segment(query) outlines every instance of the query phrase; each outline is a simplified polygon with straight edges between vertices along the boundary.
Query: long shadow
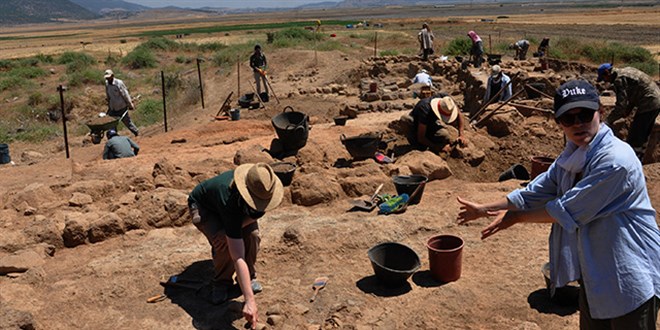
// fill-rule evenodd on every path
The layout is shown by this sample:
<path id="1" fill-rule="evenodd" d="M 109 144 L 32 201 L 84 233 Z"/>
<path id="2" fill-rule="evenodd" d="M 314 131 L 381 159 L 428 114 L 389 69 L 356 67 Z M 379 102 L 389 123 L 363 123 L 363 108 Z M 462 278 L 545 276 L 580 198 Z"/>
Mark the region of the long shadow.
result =
<path id="1" fill-rule="evenodd" d="M 182 283 L 189 281 L 192 283 L 198 283 L 197 288 L 193 287 L 165 286 L 164 294 L 175 304 L 178 305 L 192 317 L 192 324 L 195 329 L 211 330 L 230 329 L 239 329 L 232 325 L 233 321 L 242 318 L 241 312 L 242 304 L 231 300 L 240 296 L 242 291 L 236 286 L 232 286 L 229 295 L 230 299 L 219 305 L 212 304 L 210 298 L 211 288 L 210 281 L 213 276 L 213 265 L 211 260 L 196 261 L 179 274 L 175 274 Z"/>
<path id="2" fill-rule="evenodd" d="M 417 285 L 424 288 L 439 287 L 444 285 L 447 283 L 436 281 L 432 276 L 430 270 L 426 270 L 424 271 L 419 271 L 415 273 L 412 277 L 413 282 Z"/>
<path id="3" fill-rule="evenodd" d="M 411 285 L 407 281 L 401 285 L 397 287 L 388 287 L 384 285 L 379 282 L 375 275 L 370 275 L 372 276 L 365 277 L 357 281 L 356 285 L 359 289 L 365 293 L 372 294 L 376 295 L 380 297 L 392 297 L 402 295 L 412 290 Z"/>
<path id="4" fill-rule="evenodd" d="M 540 289 L 530 293 L 527 300 L 531 308 L 536 310 L 541 313 L 548 314 L 553 314 L 561 316 L 565 316 L 573 314 L 578 311 L 578 304 L 577 297 L 573 293 L 569 296 L 562 296 L 551 299 L 548 290 L 544 288 L 545 289 Z M 576 288 L 575 290 L 580 290 Z"/>

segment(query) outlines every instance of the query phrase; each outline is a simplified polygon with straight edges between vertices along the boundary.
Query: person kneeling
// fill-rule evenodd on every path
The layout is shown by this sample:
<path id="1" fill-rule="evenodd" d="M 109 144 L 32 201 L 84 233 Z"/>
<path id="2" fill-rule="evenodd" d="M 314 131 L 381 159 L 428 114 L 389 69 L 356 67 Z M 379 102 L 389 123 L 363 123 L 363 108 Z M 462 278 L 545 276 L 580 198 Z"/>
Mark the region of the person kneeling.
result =
<path id="1" fill-rule="evenodd" d="M 115 129 L 109 129 L 106 134 L 108 140 L 105 146 L 103 154 L 103 160 L 111 159 L 133 157 L 137 155 L 140 149 L 138 145 L 128 137 L 124 136 L 119 136 Z"/>

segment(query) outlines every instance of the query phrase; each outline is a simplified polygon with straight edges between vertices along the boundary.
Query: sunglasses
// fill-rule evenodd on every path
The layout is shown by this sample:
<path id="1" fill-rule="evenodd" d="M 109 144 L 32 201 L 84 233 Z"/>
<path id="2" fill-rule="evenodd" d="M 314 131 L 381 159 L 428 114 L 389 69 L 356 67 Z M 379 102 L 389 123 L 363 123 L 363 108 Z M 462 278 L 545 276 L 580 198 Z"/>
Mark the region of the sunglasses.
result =
<path id="1" fill-rule="evenodd" d="M 574 114 L 566 113 L 555 119 L 557 122 L 564 126 L 570 127 L 576 123 L 576 119 L 578 119 L 580 123 L 587 123 L 592 121 L 596 110 L 588 109 L 581 109 L 580 111 Z"/>

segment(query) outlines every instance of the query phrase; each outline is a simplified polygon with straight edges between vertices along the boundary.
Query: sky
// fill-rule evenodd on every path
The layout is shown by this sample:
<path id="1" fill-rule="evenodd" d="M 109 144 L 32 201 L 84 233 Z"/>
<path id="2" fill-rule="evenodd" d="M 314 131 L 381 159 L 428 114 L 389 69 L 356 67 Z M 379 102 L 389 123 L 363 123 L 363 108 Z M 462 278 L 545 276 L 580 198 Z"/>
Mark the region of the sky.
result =
<path id="1" fill-rule="evenodd" d="M 157 7 L 176 6 L 184 8 L 199 8 L 204 7 L 227 8 L 256 8 L 260 7 L 269 8 L 288 8 L 295 7 L 306 4 L 330 1 L 338 2 L 340 0 L 254 0 L 123 0 L 125 1 L 142 5 L 149 7 Z"/>

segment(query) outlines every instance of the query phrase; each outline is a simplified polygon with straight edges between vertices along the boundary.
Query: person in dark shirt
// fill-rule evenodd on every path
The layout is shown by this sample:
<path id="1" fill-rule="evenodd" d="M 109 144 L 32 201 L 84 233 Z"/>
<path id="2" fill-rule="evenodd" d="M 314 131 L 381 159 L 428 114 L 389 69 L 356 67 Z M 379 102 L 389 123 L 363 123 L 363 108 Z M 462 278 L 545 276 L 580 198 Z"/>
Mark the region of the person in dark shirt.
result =
<path id="1" fill-rule="evenodd" d="M 253 70 L 254 78 L 256 82 L 256 89 L 258 94 L 261 94 L 261 88 L 262 82 L 267 92 L 266 72 L 267 66 L 267 62 L 265 54 L 262 51 L 261 47 L 258 43 L 254 48 L 254 53 L 250 57 L 250 66 Z"/>
<path id="2" fill-rule="evenodd" d="M 421 99 L 415 106 L 408 116 L 404 116 L 408 120 L 411 127 L 407 134 L 408 141 L 415 149 L 422 150 L 429 149 L 434 152 L 449 152 L 452 145 L 458 143 L 462 146 L 466 145 L 467 141 L 464 136 L 463 132 L 464 126 L 464 120 L 460 112 L 453 99 L 445 93 L 439 93 L 437 95 Z M 447 125 L 455 126 L 458 130 L 458 137 L 455 141 L 446 126 Z"/>
<path id="3" fill-rule="evenodd" d="M 247 321 L 254 326 L 257 322 L 257 305 L 253 294 L 263 291 L 261 284 L 256 281 L 255 264 L 260 243 L 259 230 L 257 219 L 280 204 L 283 194 L 283 185 L 269 165 L 262 163 L 244 164 L 198 184 L 189 195 L 188 204 L 193 223 L 205 236 L 211 245 L 214 268 L 214 278 L 211 295 L 212 304 L 220 304 L 228 299 L 228 291 L 233 282 L 232 275 L 236 272 L 237 281 L 242 291 L 245 300 L 243 314 Z"/>
<path id="4" fill-rule="evenodd" d="M 140 149 L 138 145 L 128 137 L 118 135 L 115 129 L 109 129 L 106 134 L 108 140 L 105 146 L 103 153 L 103 160 L 122 158 L 133 157 L 137 155 Z"/>

